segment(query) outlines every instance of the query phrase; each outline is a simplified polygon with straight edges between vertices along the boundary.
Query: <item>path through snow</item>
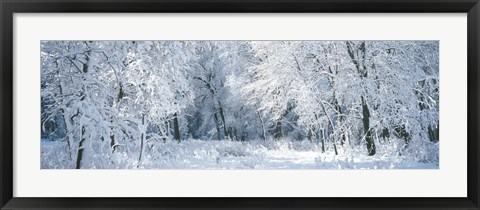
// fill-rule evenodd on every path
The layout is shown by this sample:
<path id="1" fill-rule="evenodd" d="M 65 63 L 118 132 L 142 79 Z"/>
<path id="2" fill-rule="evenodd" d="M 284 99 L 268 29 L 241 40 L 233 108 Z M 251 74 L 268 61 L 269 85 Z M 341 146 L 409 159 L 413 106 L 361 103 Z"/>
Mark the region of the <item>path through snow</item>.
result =
<path id="1" fill-rule="evenodd" d="M 190 140 L 179 143 L 173 142 L 167 142 L 156 147 L 152 147 L 140 165 L 141 169 L 438 169 L 438 162 L 424 162 L 397 155 L 387 148 L 382 150 L 380 147 L 376 156 L 366 156 L 365 151 L 345 150 L 339 150 L 339 155 L 335 155 L 333 151 L 322 153 L 319 145 L 306 141 L 295 142 L 285 141 L 260 141 L 242 142 L 223 140 L 225 141 L 212 141 Z M 52 142 L 44 140 L 42 144 L 42 169 L 59 168 L 74 168 L 73 161 L 70 160 L 65 142 Z M 124 152 L 118 152 L 112 155 L 96 151 L 90 168 L 105 169 L 114 169 L 137 168 L 138 154 L 128 154 Z"/>

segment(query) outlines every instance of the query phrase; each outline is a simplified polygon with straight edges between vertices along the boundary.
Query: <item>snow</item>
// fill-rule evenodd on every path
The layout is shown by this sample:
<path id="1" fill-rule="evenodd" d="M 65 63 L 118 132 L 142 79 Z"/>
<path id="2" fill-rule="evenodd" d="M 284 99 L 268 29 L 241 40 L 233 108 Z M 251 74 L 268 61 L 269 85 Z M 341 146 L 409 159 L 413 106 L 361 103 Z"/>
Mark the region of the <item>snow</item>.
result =
<path id="1" fill-rule="evenodd" d="M 363 150 L 340 151 L 336 156 L 332 150 L 322 153 L 319 145 L 308 141 L 292 141 L 284 139 L 278 141 L 270 140 L 244 141 L 246 142 L 225 140 L 217 141 L 191 140 L 181 142 L 169 141 L 159 144 L 149 149 L 149 153 L 138 167 L 138 160 L 136 156 L 132 156 L 123 151 L 113 154 L 106 154 L 96 151 L 92 160 L 91 169 L 439 169 L 438 161 L 426 162 L 421 162 L 393 154 L 388 150 L 380 150 L 376 157 L 368 156 Z M 42 156 L 42 169 L 75 168 L 68 155 L 66 142 L 42 140 L 41 146 Z"/>
<path id="2" fill-rule="evenodd" d="M 439 41 L 431 41 L 198 41 L 125 41 L 41 41 L 41 103 L 42 153 L 41 168 L 59 168 L 106 169 L 116 168 L 141 169 L 380 169 L 439 168 Z"/>

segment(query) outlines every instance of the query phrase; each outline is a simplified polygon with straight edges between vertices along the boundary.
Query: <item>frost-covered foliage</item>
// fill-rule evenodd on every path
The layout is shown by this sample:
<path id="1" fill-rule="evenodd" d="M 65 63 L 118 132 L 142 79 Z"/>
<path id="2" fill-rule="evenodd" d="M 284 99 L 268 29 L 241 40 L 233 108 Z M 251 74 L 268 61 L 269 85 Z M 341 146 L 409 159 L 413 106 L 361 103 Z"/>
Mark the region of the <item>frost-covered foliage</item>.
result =
<path id="1" fill-rule="evenodd" d="M 402 161 L 418 168 L 438 167 L 439 121 L 439 44 L 435 41 L 42 41 L 41 46 L 41 90 L 42 138 L 52 141 L 42 141 L 42 168 L 293 168 L 409 168 Z M 273 154 L 291 156 L 296 164 L 284 163 L 272 158 Z M 306 151 L 311 152 L 307 159 L 300 158 Z M 287 150 L 278 145 L 289 145 Z"/>

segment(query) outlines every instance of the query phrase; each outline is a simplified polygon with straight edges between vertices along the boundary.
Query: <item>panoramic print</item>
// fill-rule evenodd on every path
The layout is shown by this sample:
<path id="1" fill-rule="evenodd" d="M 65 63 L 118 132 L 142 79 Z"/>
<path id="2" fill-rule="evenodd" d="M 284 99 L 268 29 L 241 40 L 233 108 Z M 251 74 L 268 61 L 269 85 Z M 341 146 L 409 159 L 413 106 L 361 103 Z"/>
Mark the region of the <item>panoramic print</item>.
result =
<path id="1" fill-rule="evenodd" d="M 272 169 L 439 169 L 439 41 L 210 41 L 101 41 L 77 40 L 73 41 L 41 41 L 41 140 L 41 169 L 247 169 L 251 170 Z"/>

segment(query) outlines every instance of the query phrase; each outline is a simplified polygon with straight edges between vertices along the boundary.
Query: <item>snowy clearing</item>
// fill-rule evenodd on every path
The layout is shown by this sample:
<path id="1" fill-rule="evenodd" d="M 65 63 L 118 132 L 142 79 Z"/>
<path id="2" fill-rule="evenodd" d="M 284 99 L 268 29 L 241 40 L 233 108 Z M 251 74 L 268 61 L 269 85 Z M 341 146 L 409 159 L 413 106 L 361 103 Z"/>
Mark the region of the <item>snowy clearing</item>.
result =
<path id="1" fill-rule="evenodd" d="M 361 150 L 345 153 L 339 150 L 339 155 L 335 155 L 333 151 L 322 153 L 319 145 L 306 141 L 258 141 L 242 142 L 226 140 L 215 141 L 190 140 L 179 143 L 169 141 L 163 144 L 158 144 L 157 148 L 150 148 L 151 151 L 137 168 L 138 160 L 134 156 L 130 156 L 126 153 L 104 154 L 94 154 L 90 165 L 92 169 L 216 169 L 416 169 L 438 169 L 438 162 L 420 162 L 414 159 L 395 155 L 387 149 L 380 150 L 383 154 L 373 157 L 366 154 Z M 41 169 L 75 168 L 68 156 L 66 143 L 46 140 L 42 140 L 42 162 Z"/>

